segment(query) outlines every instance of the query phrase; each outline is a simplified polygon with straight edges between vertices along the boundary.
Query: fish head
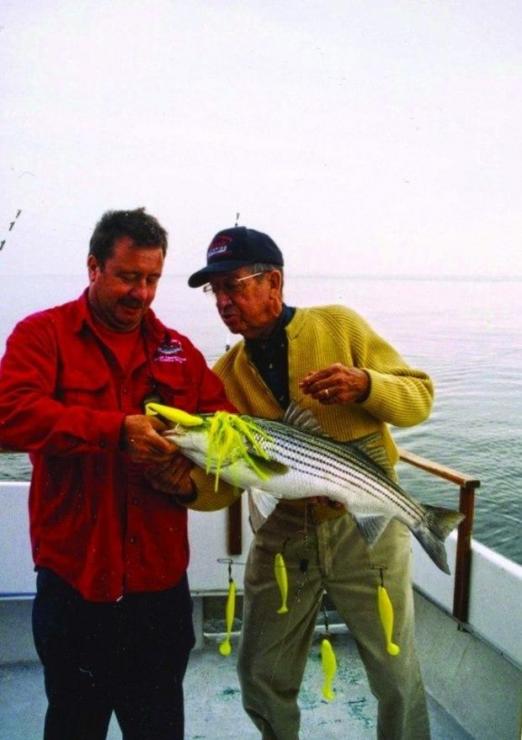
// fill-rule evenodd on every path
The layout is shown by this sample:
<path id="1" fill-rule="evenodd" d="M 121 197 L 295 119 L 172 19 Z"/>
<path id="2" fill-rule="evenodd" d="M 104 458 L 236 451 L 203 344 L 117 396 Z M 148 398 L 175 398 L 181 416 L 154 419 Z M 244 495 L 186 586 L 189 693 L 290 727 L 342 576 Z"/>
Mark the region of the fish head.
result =
<path id="1" fill-rule="evenodd" d="M 208 452 L 210 419 L 213 415 L 194 415 L 179 409 L 150 401 L 146 406 L 146 414 L 159 416 L 169 427 L 163 434 L 168 440 L 172 442 L 190 459 L 200 465 L 205 460 Z"/>
<path id="2" fill-rule="evenodd" d="M 208 472 L 214 472 L 217 478 L 226 470 L 234 479 L 234 484 L 243 476 L 246 486 L 262 478 L 266 478 L 268 474 L 259 463 L 271 459 L 262 442 L 256 437 L 260 435 L 266 443 L 269 436 L 261 430 L 252 418 L 223 411 L 195 416 L 181 410 L 150 402 L 147 406 L 147 413 L 159 415 L 170 427 L 162 434 L 175 444 L 190 459 Z"/>
<path id="3" fill-rule="evenodd" d="M 186 456 L 195 461 L 206 460 L 209 449 L 209 433 L 210 423 L 206 418 L 202 425 L 196 426 L 186 426 L 180 423 L 175 423 L 167 430 L 163 434 L 167 439 L 175 444 Z"/>

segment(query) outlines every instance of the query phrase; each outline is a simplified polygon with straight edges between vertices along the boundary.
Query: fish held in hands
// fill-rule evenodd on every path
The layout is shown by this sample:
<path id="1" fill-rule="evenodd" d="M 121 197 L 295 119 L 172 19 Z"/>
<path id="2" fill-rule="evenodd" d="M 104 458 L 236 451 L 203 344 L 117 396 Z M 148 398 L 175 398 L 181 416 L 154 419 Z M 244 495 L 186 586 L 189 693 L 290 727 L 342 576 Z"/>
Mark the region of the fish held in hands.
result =
<path id="1" fill-rule="evenodd" d="M 338 442 L 323 434 L 311 412 L 292 403 L 281 421 L 224 412 L 194 416 L 168 406 L 152 403 L 147 405 L 147 413 L 158 414 L 172 427 L 164 433 L 193 462 L 216 476 L 216 489 L 220 478 L 240 489 L 249 489 L 263 518 L 267 518 L 280 499 L 296 499 L 312 497 L 325 497 L 341 503 L 354 518 L 362 535 L 370 547 L 377 541 L 391 519 L 397 519 L 407 526 L 436 565 L 446 573 L 450 573 L 444 541 L 449 534 L 465 517 L 458 511 L 422 504 L 409 495 L 396 481 L 379 433 L 349 442 Z"/>

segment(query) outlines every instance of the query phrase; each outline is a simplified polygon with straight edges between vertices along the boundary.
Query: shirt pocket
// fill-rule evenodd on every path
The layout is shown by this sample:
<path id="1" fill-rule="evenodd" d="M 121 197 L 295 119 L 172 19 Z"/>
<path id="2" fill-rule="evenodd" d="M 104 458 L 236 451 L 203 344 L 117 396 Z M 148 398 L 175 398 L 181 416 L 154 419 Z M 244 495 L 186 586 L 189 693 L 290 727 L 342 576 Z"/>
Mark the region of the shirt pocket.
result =
<path id="1" fill-rule="evenodd" d="M 161 403 L 181 409 L 190 412 L 196 411 L 198 406 L 199 392 L 197 384 L 186 367 L 172 363 L 169 369 L 164 368 L 156 369 L 154 374 L 155 390 L 161 399 Z"/>
<path id="2" fill-rule="evenodd" d="M 192 384 L 181 383 L 176 385 L 169 385 L 161 381 L 156 381 L 156 390 L 163 404 L 184 410 L 189 412 L 193 412 L 197 410 L 198 400 L 198 394 L 196 386 Z"/>
<path id="3" fill-rule="evenodd" d="M 108 376 L 98 370 L 94 372 L 84 369 L 75 368 L 64 371 L 63 376 L 58 386 L 57 395 L 58 399 L 67 405 L 77 405 L 100 409 L 107 406 L 107 403 L 114 400 L 110 391 L 110 380 Z"/>

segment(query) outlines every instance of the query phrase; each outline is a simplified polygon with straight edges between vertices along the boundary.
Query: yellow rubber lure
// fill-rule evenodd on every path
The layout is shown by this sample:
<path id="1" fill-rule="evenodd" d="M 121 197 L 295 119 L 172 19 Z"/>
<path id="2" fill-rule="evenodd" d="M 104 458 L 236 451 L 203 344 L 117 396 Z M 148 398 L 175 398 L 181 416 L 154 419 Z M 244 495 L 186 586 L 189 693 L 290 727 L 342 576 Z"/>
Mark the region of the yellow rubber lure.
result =
<path id="1" fill-rule="evenodd" d="M 195 426 L 199 426 L 204 423 L 204 419 L 200 417 L 176 408 L 153 402 L 149 402 L 146 406 L 145 410 L 147 415 L 158 415 L 175 424 L 180 424 L 187 427 Z"/>
<path id="2" fill-rule="evenodd" d="M 287 613 L 288 611 L 287 605 L 288 589 L 288 580 L 286 567 L 282 553 L 277 553 L 275 557 L 274 566 L 275 576 L 281 596 L 281 605 L 277 612 L 279 614 Z"/>
<path id="3" fill-rule="evenodd" d="M 335 654 L 333 648 L 329 639 L 324 638 L 321 643 L 321 660 L 324 677 L 324 681 L 322 689 L 322 696 L 328 701 L 332 701 L 335 697 L 333 689 L 333 682 L 337 668 L 337 664 Z"/>
<path id="4" fill-rule="evenodd" d="M 230 639 L 235 613 L 235 608 L 236 586 L 235 582 L 231 579 L 229 582 L 229 586 L 225 610 L 226 626 L 227 631 L 225 640 L 219 645 L 219 651 L 221 655 L 228 656 L 231 654 L 232 650 Z"/>
<path id="5" fill-rule="evenodd" d="M 389 596 L 384 586 L 380 585 L 378 587 L 378 609 L 381 622 L 384 632 L 386 643 L 386 650 L 390 655 L 395 656 L 399 654 L 400 650 L 399 646 L 392 641 L 394 618 L 393 607 Z"/>
<path id="6" fill-rule="evenodd" d="M 215 477 L 215 490 L 217 491 L 222 467 L 241 460 L 262 480 L 267 480 L 272 473 L 272 469 L 267 469 L 260 461 L 269 460 L 269 455 L 257 439 L 271 440 L 270 435 L 262 429 L 249 418 L 227 412 L 221 411 L 201 416 L 191 414 L 182 410 L 153 402 L 149 402 L 146 406 L 146 414 L 160 416 L 174 426 L 189 427 L 206 427 L 205 431 L 208 435 L 208 442 L 206 472 L 214 471 Z"/>

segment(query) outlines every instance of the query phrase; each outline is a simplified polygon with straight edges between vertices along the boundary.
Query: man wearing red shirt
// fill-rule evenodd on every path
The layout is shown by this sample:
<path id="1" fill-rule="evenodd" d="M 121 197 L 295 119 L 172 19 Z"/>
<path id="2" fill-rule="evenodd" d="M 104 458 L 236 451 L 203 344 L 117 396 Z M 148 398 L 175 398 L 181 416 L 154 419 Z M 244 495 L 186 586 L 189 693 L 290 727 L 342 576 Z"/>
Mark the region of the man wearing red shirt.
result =
<path id="1" fill-rule="evenodd" d="M 33 618 L 35 644 L 43 664 L 48 702 L 44 740 L 105 739 L 112 710 L 116 712 L 125 740 L 176 740 L 183 737 L 183 678 L 194 639 L 187 577 L 188 548 L 185 504 L 194 498 L 201 476 L 160 433 L 165 427 L 158 419 L 144 415 L 144 403 L 149 397 L 194 413 L 234 408 L 227 402 L 221 382 L 208 368 L 203 357 L 187 338 L 162 324 L 150 309 L 162 271 L 168 236 L 155 218 L 141 210 L 107 212 L 98 223 L 91 239 L 88 260 L 89 287 L 78 300 L 28 316 L 15 327 L 0 366 L 0 447 L 30 453 L 33 465 L 29 503 L 32 550 L 38 576 Z"/>

